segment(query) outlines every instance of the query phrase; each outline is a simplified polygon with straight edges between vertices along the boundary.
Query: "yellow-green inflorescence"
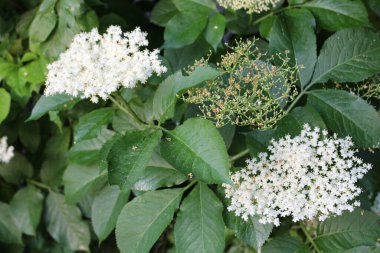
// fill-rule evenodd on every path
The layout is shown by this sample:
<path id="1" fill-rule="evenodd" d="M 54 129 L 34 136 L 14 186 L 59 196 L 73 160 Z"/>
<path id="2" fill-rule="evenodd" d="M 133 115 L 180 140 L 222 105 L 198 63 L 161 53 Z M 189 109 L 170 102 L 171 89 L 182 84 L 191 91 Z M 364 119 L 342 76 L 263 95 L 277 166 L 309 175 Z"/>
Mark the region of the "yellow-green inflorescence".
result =
<path id="1" fill-rule="evenodd" d="M 197 104 L 204 117 L 212 120 L 216 122 L 216 126 L 220 127 L 228 123 L 239 125 L 250 125 L 260 129 L 270 128 L 285 115 L 284 107 L 286 103 L 294 99 L 297 94 L 297 90 L 295 86 L 297 74 L 297 69 L 289 64 L 289 57 L 278 54 L 270 56 L 268 53 L 262 53 L 256 45 L 257 40 L 251 40 L 243 41 L 241 40 L 236 42 L 236 46 L 230 48 L 230 52 L 222 56 L 220 62 L 217 63 L 217 68 L 220 74 L 216 79 L 207 81 L 202 85 L 188 90 L 183 97 L 183 100 L 189 103 Z M 194 64 L 189 70 L 190 72 L 197 66 L 208 65 L 208 59 L 202 59 Z M 276 62 L 282 63 L 276 66 L 273 63 L 277 57 Z"/>

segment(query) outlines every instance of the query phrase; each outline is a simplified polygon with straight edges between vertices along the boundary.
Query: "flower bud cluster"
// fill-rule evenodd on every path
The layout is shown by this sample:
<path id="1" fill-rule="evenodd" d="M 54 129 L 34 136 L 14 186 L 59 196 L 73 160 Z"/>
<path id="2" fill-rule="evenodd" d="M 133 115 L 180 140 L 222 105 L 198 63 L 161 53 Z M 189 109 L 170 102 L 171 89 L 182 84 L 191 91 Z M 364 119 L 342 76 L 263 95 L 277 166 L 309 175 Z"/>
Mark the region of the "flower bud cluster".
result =
<path id="1" fill-rule="evenodd" d="M 226 8 L 230 8 L 234 10 L 244 9 L 246 10 L 248 14 L 255 13 L 259 13 L 264 12 L 269 10 L 282 0 L 217 0 L 218 4 L 223 7 Z"/>
<path id="2" fill-rule="evenodd" d="M 236 46 L 231 48 L 231 52 L 222 56 L 220 61 L 217 65 L 220 74 L 216 79 L 208 81 L 198 87 L 190 89 L 183 97 L 183 100 L 187 102 L 197 104 L 204 117 L 212 120 L 216 122 L 217 128 L 229 123 L 237 125 L 250 125 L 262 129 L 271 127 L 280 119 L 284 116 L 284 112 L 283 108 L 287 102 L 294 99 L 297 94 L 297 90 L 295 86 L 297 73 L 297 69 L 289 65 L 289 59 L 280 55 L 269 56 L 265 53 L 260 52 L 259 48 L 255 46 L 256 40 L 248 41 L 238 41 Z M 195 63 L 195 67 L 208 64 L 208 59 L 203 59 Z M 275 57 L 282 65 L 276 66 L 273 64 Z M 194 67 L 192 65 L 190 72 Z"/>
<path id="3" fill-rule="evenodd" d="M 354 155 L 353 143 L 350 137 L 338 138 L 335 133 L 331 138 L 326 131 L 305 125 L 300 135 L 293 137 L 287 136 L 276 141 L 272 139 L 267 153 L 260 153 L 257 158 L 248 161 L 247 167 L 231 175 L 234 185 L 224 184 L 226 197 L 231 200 L 228 210 L 247 220 L 249 216 L 260 215 L 260 223 L 274 223 L 277 227 L 280 223 L 279 217 L 292 216 L 294 222 L 318 218 L 321 222 L 330 216 L 342 214 L 345 210 L 351 211 L 360 203 L 354 199 L 361 193 L 361 189 L 356 186 L 356 182 L 363 177 L 366 172 L 371 169 L 371 165 L 364 163 L 361 159 Z"/>
<path id="4" fill-rule="evenodd" d="M 135 87 L 138 82 L 144 83 L 154 73 L 160 74 L 166 72 L 166 68 L 160 63 L 158 50 L 151 51 L 140 49 L 147 46 L 148 42 L 146 38 L 147 34 L 143 32 L 138 28 L 130 32 L 123 33 L 120 27 L 116 26 L 110 26 L 105 34 L 99 35 L 97 28 L 87 33 L 81 33 L 75 36 L 70 46 L 65 52 L 60 55 L 59 59 L 48 66 L 48 71 L 45 94 L 50 95 L 58 93 L 65 93 L 74 96 L 79 96 L 82 98 L 90 98 L 92 102 L 97 103 L 99 98 L 106 100 L 109 95 L 121 87 L 131 88 Z"/>

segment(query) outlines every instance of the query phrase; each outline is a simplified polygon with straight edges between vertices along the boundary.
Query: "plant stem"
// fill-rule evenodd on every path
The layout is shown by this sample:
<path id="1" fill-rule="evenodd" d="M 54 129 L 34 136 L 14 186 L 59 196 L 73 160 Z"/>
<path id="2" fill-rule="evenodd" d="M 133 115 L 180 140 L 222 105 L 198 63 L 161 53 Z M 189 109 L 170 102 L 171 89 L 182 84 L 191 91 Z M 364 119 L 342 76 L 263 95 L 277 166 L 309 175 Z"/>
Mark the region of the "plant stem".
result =
<path id="1" fill-rule="evenodd" d="M 29 179 L 28 181 L 27 179 L 27 182 L 34 185 L 38 187 L 46 190 L 51 191 L 51 188 L 48 186 L 42 183 L 38 182 L 34 180 Z"/>
<path id="2" fill-rule="evenodd" d="M 257 253 L 261 253 L 261 247 L 258 247 L 257 252 Z"/>
<path id="3" fill-rule="evenodd" d="M 278 9 L 265 15 L 258 19 L 254 22 L 253 21 L 253 25 L 256 25 L 268 18 L 278 13 L 285 11 L 285 10 L 293 8 L 299 6 L 297 5 L 291 5 L 293 6 L 288 6 L 284 8 Z"/>
<path id="4" fill-rule="evenodd" d="M 128 105 L 128 104 L 124 102 L 123 104 L 119 103 L 118 100 L 111 96 L 109 96 L 109 98 L 113 103 L 115 105 L 122 111 L 128 115 L 134 122 L 135 123 L 140 127 L 144 129 L 149 127 L 149 126 L 145 124 L 136 116 L 132 110 Z M 120 99 L 123 101 L 125 100 Z"/>
<path id="5" fill-rule="evenodd" d="M 305 235 L 310 243 L 311 243 L 313 247 L 317 253 L 321 253 L 321 252 L 315 243 L 309 232 L 307 230 L 306 226 L 301 222 L 299 223 L 302 230 Z"/>
<path id="6" fill-rule="evenodd" d="M 198 182 L 195 180 L 193 181 L 192 181 L 185 187 L 182 189 L 185 191 Z"/>
<path id="7" fill-rule="evenodd" d="M 241 158 L 242 157 L 243 157 L 248 154 L 249 154 L 249 150 L 248 148 L 235 155 L 230 157 L 229 161 L 232 162 Z"/>
<path id="8" fill-rule="evenodd" d="M 296 104 L 301 98 L 303 95 L 307 94 L 308 90 L 314 85 L 314 83 L 310 83 L 306 88 L 302 89 L 298 96 L 296 98 L 289 106 L 285 112 L 285 115 L 287 115 L 293 108 Z"/>

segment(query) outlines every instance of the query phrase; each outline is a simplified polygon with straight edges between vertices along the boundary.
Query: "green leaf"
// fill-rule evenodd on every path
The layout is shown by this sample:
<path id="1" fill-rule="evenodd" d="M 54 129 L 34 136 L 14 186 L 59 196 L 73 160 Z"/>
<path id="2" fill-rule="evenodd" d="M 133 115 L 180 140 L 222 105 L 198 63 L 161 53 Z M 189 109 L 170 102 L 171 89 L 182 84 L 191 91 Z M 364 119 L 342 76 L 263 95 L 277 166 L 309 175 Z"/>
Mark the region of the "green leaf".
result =
<path id="1" fill-rule="evenodd" d="M 217 183 L 230 182 L 229 175 L 229 164 L 227 151 L 223 139 L 213 124 L 207 120 L 199 118 L 194 118 L 188 120 L 182 125 L 171 131 L 167 131 L 168 135 L 164 142 L 161 145 L 161 152 L 163 157 L 177 169 L 186 174 L 191 173 L 193 174 L 195 178 L 208 183 Z"/>
<path id="2" fill-rule="evenodd" d="M 200 36 L 193 44 L 180 48 L 166 48 L 164 51 L 165 60 L 166 58 L 170 64 L 171 69 L 173 73 L 188 67 L 188 66 L 193 65 L 195 60 L 198 60 L 206 55 L 211 49 L 209 44 L 205 40 L 203 36 Z"/>
<path id="3" fill-rule="evenodd" d="M 170 19 L 166 26 L 164 34 L 164 41 L 165 39 L 164 48 L 179 48 L 193 43 L 198 37 L 202 32 L 206 26 L 207 22 L 207 16 L 197 12 L 181 12 Z"/>
<path id="4" fill-rule="evenodd" d="M 76 21 L 87 7 L 84 5 L 84 1 L 77 1 L 61 0 L 57 3 L 56 8 L 58 19 L 57 24 L 53 32 L 44 43 L 41 44 L 41 49 L 45 56 L 55 58 L 62 52 L 67 49 L 68 45 L 72 42 L 72 38 L 81 31 L 81 24 Z"/>
<path id="5" fill-rule="evenodd" d="M 77 99 L 65 94 L 56 94 L 58 95 L 48 96 L 42 96 L 38 101 L 34 107 L 30 116 L 27 121 L 33 120 L 37 120 L 45 114 L 50 111 L 55 111 L 68 110 L 72 108 L 76 103 L 79 100 Z"/>
<path id="6" fill-rule="evenodd" d="M 57 0 L 44 0 L 40 6 L 33 21 L 32 22 L 29 29 L 29 35 L 30 39 L 34 42 L 42 42 L 46 40 L 53 30 L 56 25 L 57 21 L 57 16 L 55 12 L 55 7 Z"/>
<path id="7" fill-rule="evenodd" d="M 36 152 L 40 144 L 41 139 L 40 132 L 40 127 L 37 121 L 32 121 L 30 122 L 26 122 L 20 126 L 19 131 L 18 130 L 20 140 L 23 145 L 30 151 L 34 153 Z"/>
<path id="8" fill-rule="evenodd" d="M 179 12 L 174 4 L 172 0 L 160 0 L 154 7 L 151 14 L 151 22 L 157 25 L 162 26 L 166 26 L 166 25 L 170 19 L 179 13 Z"/>
<path id="9" fill-rule="evenodd" d="M 110 185 L 118 185 L 122 191 L 126 191 L 132 188 L 135 183 L 142 178 L 145 167 L 147 166 L 152 155 L 154 149 L 161 137 L 162 133 L 159 131 L 152 132 L 147 130 L 145 131 L 140 131 L 128 132 L 124 135 L 116 140 L 109 152 L 107 157 L 108 167 L 108 177 Z"/>
<path id="10" fill-rule="evenodd" d="M 283 236 L 273 238 L 270 242 L 265 245 L 262 250 L 263 253 L 309 253 L 311 252 L 307 245 L 302 243 L 302 242 L 295 238 L 290 236 L 285 235 Z"/>
<path id="11" fill-rule="evenodd" d="M 26 65 L 24 69 L 24 73 L 26 80 L 32 84 L 39 84 L 44 82 L 47 70 L 48 59 L 41 57 L 40 58 L 31 62 Z"/>
<path id="12" fill-rule="evenodd" d="M 89 166 L 69 165 L 65 172 L 63 176 L 65 194 L 65 198 L 68 204 L 73 204 L 79 202 L 86 194 L 93 190 L 102 186 L 106 182 L 107 176 L 106 170 L 99 175 L 99 168 L 96 166 Z"/>
<path id="13" fill-rule="evenodd" d="M 103 171 L 108 169 L 108 163 L 107 158 L 110 151 L 114 144 L 122 135 L 118 134 L 115 134 L 108 140 L 103 144 L 102 145 L 102 146 L 96 157 L 97 157 L 99 167 L 100 171 Z"/>
<path id="14" fill-rule="evenodd" d="M 122 209 L 127 202 L 129 197 L 129 193 L 124 193 L 120 191 L 119 187 L 115 186 L 107 186 L 99 192 L 95 197 L 92 206 L 92 224 L 95 232 L 100 242 L 107 238 L 114 228 L 115 228 L 117 220 Z"/>
<path id="15" fill-rule="evenodd" d="M 343 252 L 345 253 L 380 253 L 380 247 L 372 246 L 360 246 L 358 247 L 357 247 L 350 249 L 346 251 Z"/>
<path id="16" fill-rule="evenodd" d="M 290 5 L 294 5 L 303 3 L 309 0 L 288 0 L 289 4 Z"/>
<path id="17" fill-rule="evenodd" d="M 260 21 L 259 28 L 259 32 L 261 36 L 261 37 L 265 38 L 269 40 L 269 39 L 274 22 L 277 20 L 277 16 L 273 15 L 265 19 L 261 22 Z"/>
<path id="18" fill-rule="evenodd" d="M 1 58 L 0 59 L 0 80 L 4 80 L 3 79 L 8 77 L 12 72 L 17 71 L 18 67 L 18 65 L 12 62 L 10 62 L 6 61 Z"/>
<path id="19" fill-rule="evenodd" d="M 81 164 L 93 164 L 98 162 L 100 151 L 105 143 L 113 137 L 114 132 L 104 128 L 100 132 L 96 138 L 85 140 L 75 144 L 68 153 L 69 159 L 72 163 Z"/>
<path id="20" fill-rule="evenodd" d="M 63 123 L 58 111 L 50 111 L 49 113 L 48 111 L 49 119 L 50 121 L 55 124 L 55 125 L 61 133 L 63 130 Z"/>
<path id="21" fill-rule="evenodd" d="M 372 212 L 357 209 L 352 212 L 346 212 L 340 216 L 330 218 L 318 225 L 317 236 L 314 240 L 320 250 L 327 253 L 340 253 L 355 247 L 362 246 L 376 246 L 376 242 L 380 234 L 380 217 Z"/>
<path id="22" fill-rule="evenodd" d="M 187 177 L 173 167 L 158 154 L 155 152 L 152 157 L 148 165 L 144 170 L 143 175 L 140 180 L 139 180 L 134 184 L 133 189 L 140 191 L 146 191 L 155 190 L 162 187 L 169 187 L 180 184 L 187 180 Z"/>
<path id="23" fill-rule="evenodd" d="M 21 231 L 16 224 L 16 217 L 13 216 L 13 211 L 10 207 L 10 206 L 2 202 L 0 202 L 0 240 L 1 242 L 10 243 L 22 244 L 22 233 Z"/>
<path id="24" fill-rule="evenodd" d="M 313 77 L 311 83 L 323 83 L 329 80 L 340 82 L 356 82 L 361 81 L 379 72 L 380 70 L 380 35 L 365 29 L 346 29 L 337 32 L 328 38 L 325 42 L 320 52 Z"/>
<path id="25" fill-rule="evenodd" d="M 15 222 L 20 230 L 24 233 L 32 236 L 36 236 L 36 230 L 41 218 L 44 197 L 38 189 L 33 186 L 28 186 L 23 188 L 16 193 L 10 203 L 13 215 L 16 217 Z"/>
<path id="26" fill-rule="evenodd" d="M 246 135 L 245 133 L 247 146 L 252 157 L 256 156 L 260 153 L 262 152 L 266 152 L 271 139 L 275 138 L 275 131 L 272 129 L 267 129 L 265 130 L 256 130 L 249 132 Z"/>
<path id="27" fill-rule="evenodd" d="M 74 251 L 78 250 L 81 251 L 89 251 L 90 237 L 90 233 L 88 225 L 82 218 L 79 208 L 74 205 L 65 204 L 65 200 L 63 195 L 50 191 L 46 201 L 45 219 L 47 230 L 52 237 L 63 246 Z"/>
<path id="28" fill-rule="evenodd" d="M 377 16 L 380 17 L 380 2 L 377 0 L 369 0 L 367 1 L 370 8 L 374 13 L 376 13 Z"/>
<path id="29" fill-rule="evenodd" d="M 117 110 L 114 117 L 113 116 L 112 127 L 116 132 L 123 133 L 127 131 L 139 130 L 143 130 L 140 125 L 137 124 L 129 115 L 124 112 L 120 111 L 122 110 Z M 153 113 L 153 110 L 150 112 Z"/>
<path id="30" fill-rule="evenodd" d="M 270 44 L 270 48 L 282 53 L 288 50 L 290 52 L 288 55 L 291 59 L 291 64 L 299 66 L 299 73 L 301 85 L 304 86 L 309 82 L 313 73 L 315 64 L 317 60 L 316 41 L 316 36 L 314 31 L 315 25 L 315 21 L 313 16 L 309 11 L 301 9 L 295 9 L 293 10 L 289 10 L 278 16 L 274 22 L 269 38 Z"/>
<path id="31" fill-rule="evenodd" d="M 83 30 L 87 31 L 91 31 L 91 29 L 98 27 L 99 27 L 99 20 L 97 14 L 94 10 L 90 10 L 88 11 L 79 17 L 80 18 L 78 22 L 79 22 Z"/>
<path id="32" fill-rule="evenodd" d="M 0 124 L 5 120 L 9 113 L 11 104 L 11 97 L 7 91 L 5 89 L 1 88 L 0 89 L 0 102 L 1 100 L 0 107 Z"/>
<path id="33" fill-rule="evenodd" d="M 33 168 L 30 162 L 24 156 L 17 152 L 15 152 L 15 156 L 11 159 L 9 163 L 3 164 L 5 163 L 0 163 L 0 176 L 4 178 L 5 181 L 9 183 L 18 184 L 22 183 L 25 179 L 32 177 L 33 173 Z"/>
<path id="34" fill-rule="evenodd" d="M 327 129 L 327 128 L 321 116 L 313 107 L 309 106 L 303 107 L 297 107 L 293 109 L 290 113 L 283 118 L 277 123 L 276 132 L 275 134 L 276 138 L 282 137 L 288 134 L 292 136 L 299 135 L 303 127 L 306 123 L 313 127 L 318 127 L 322 129 Z"/>
<path id="35" fill-rule="evenodd" d="M 201 14 L 206 15 L 212 12 L 216 12 L 216 6 L 215 1 L 211 0 L 172 0 L 175 5 L 180 12 L 192 11 L 194 12 L 203 13 Z"/>
<path id="36" fill-rule="evenodd" d="M 218 71 L 210 67 L 198 67 L 188 76 L 183 76 L 180 70 L 179 71 L 165 79 L 159 86 L 155 94 L 153 102 L 153 108 L 154 114 L 156 119 L 158 119 L 162 122 L 174 116 L 174 111 L 176 100 L 176 95 L 180 92 L 186 90 L 207 80 L 213 79 L 220 75 Z"/>
<path id="37" fill-rule="evenodd" d="M 111 122 L 114 115 L 114 109 L 107 107 L 105 108 L 101 108 L 90 112 L 81 117 L 78 124 L 75 129 L 75 133 L 74 138 L 75 142 L 80 142 L 80 141 L 96 137 L 98 133 L 104 125 L 106 125 Z"/>
<path id="38" fill-rule="evenodd" d="M 250 246 L 256 249 L 261 248 L 269 237 L 271 232 L 273 228 L 273 224 L 263 224 L 259 222 L 259 216 L 253 216 L 255 217 L 249 216 L 248 222 L 244 220 L 240 217 L 238 217 L 232 212 L 228 212 L 226 209 L 224 213 L 224 217 L 226 224 L 226 226 L 233 230 L 238 238 Z"/>
<path id="39" fill-rule="evenodd" d="M 318 21 L 321 28 L 326 29 L 331 31 L 335 31 L 340 29 L 353 27 L 368 26 L 370 25 L 366 8 L 361 0 L 315 0 L 311 1 L 308 1 L 301 6 L 310 10 L 314 15 Z"/>
<path id="40" fill-rule="evenodd" d="M 70 128 L 63 128 L 62 133 L 54 136 L 49 139 L 46 143 L 44 153 L 45 160 L 43 162 L 40 172 L 40 177 L 42 182 L 52 187 L 60 186 L 62 182 L 62 177 L 65 170 L 67 166 L 67 153 L 70 143 L 71 137 L 71 133 Z"/>
<path id="41" fill-rule="evenodd" d="M 68 164 L 66 154 L 62 154 L 60 155 L 55 155 L 51 157 L 46 158 L 43 162 L 41 166 L 40 176 L 42 181 L 43 182 L 47 185 L 52 187 L 61 186 L 62 182 L 62 178 L 65 170 Z"/>
<path id="42" fill-rule="evenodd" d="M 175 211 L 179 204 L 183 191 L 182 189 L 168 189 L 164 190 L 148 192 L 136 198 L 125 206 L 119 216 L 116 227 L 116 237 L 118 247 L 122 253 L 148 253 L 151 248 L 171 221 Z"/>
<path id="43" fill-rule="evenodd" d="M 329 129 L 330 129 L 342 136 L 351 136 L 356 144 L 357 145 L 362 148 L 366 148 L 378 146 L 380 141 L 380 118 L 375 109 L 362 99 L 346 91 L 340 90 L 314 90 L 309 93 L 308 99 L 308 103 L 312 106 L 319 112 Z"/>
<path id="44" fill-rule="evenodd" d="M 224 35 L 224 33 L 226 25 L 226 20 L 224 16 L 218 13 L 216 13 L 216 14 L 210 17 L 209 18 L 207 26 L 204 35 L 206 40 L 214 49 L 216 51 L 218 46 L 221 42 Z"/>
<path id="45" fill-rule="evenodd" d="M 227 150 L 228 150 L 232 143 L 234 139 L 236 130 L 236 126 L 231 124 L 227 124 L 219 128 L 218 129 L 218 130 L 224 140 Z"/>
<path id="46" fill-rule="evenodd" d="M 199 183 L 185 199 L 181 205 L 179 213 L 177 217 L 174 232 L 176 252 L 181 253 L 191 253 L 195 252 L 200 253 L 216 253 L 223 252 L 224 246 L 224 223 L 222 214 L 223 210 L 223 206 L 219 199 L 215 195 L 208 187 L 207 184 Z"/>

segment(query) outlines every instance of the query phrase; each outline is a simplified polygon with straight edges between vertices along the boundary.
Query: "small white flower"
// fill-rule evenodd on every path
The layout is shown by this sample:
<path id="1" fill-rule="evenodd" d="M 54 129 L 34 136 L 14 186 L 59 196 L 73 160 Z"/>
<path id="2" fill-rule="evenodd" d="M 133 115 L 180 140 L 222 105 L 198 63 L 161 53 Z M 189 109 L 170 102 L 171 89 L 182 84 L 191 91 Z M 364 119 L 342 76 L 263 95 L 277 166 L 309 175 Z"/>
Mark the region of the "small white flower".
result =
<path id="1" fill-rule="evenodd" d="M 138 28 L 131 32 L 123 33 L 120 27 L 116 26 L 110 26 L 105 34 L 99 35 L 97 28 L 87 33 L 81 33 L 75 36 L 70 46 L 65 52 L 60 55 L 59 59 L 48 66 L 48 73 L 46 83 L 45 95 L 50 95 L 58 93 L 66 93 L 73 96 L 79 96 L 82 98 L 90 98 L 92 102 L 97 103 L 99 98 L 106 100 L 109 95 L 121 87 L 131 88 L 135 87 L 138 82 L 145 83 L 150 76 L 155 72 L 159 75 L 167 70 L 161 63 L 159 59 L 159 51 L 155 50 L 151 52 L 141 48 L 148 45 L 147 34 L 143 32 Z"/>
<path id="2" fill-rule="evenodd" d="M 325 131 L 305 125 L 300 135 L 293 137 L 287 136 L 276 141 L 272 139 L 267 153 L 260 153 L 257 158 L 247 161 L 247 167 L 231 175 L 231 178 L 235 185 L 223 184 L 227 198 L 232 201 L 228 209 L 246 220 L 249 216 L 260 215 L 260 223 L 274 223 L 277 227 L 280 223 L 278 217 L 292 216 L 294 222 L 307 219 L 317 218 L 322 221 L 332 215 L 339 215 L 346 210 L 351 211 L 361 203 L 353 200 L 362 192 L 355 184 L 370 169 L 372 165 L 363 163 L 361 159 L 355 156 L 352 142 L 350 137 L 340 138 L 335 134 L 330 138 Z"/>
<path id="3" fill-rule="evenodd" d="M 7 141 L 7 137 L 4 137 L 0 138 L 0 163 L 9 163 L 9 161 L 13 158 L 14 154 L 14 147 L 12 146 L 8 146 Z"/>
<path id="4" fill-rule="evenodd" d="M 217 0 L 218 4 L 223 7 L 226 8 L 230 8 L 234 10 L 244 9 L 248 11 L 246 12 L 250 14 L 253 13 L 259 13 L 270 10 L 271 7 L 276 6 L 274 5 L 281 1 L 282 0 Z"/>

